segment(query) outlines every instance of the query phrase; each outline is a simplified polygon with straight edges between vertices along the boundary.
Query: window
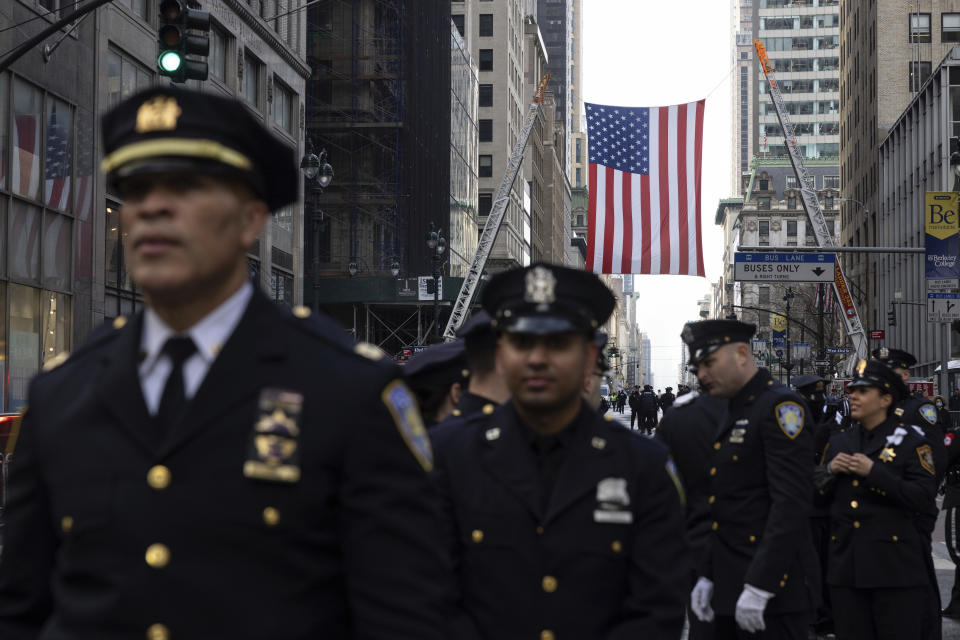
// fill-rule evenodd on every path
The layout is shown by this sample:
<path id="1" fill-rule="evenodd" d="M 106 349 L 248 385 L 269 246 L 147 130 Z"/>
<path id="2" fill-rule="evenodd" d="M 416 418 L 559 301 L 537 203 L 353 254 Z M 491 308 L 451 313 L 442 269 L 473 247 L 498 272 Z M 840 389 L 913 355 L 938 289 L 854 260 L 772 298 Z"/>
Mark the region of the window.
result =
<path id="1" fill-rule="evenodd" d="M 581 187 L 583 186 L 582 175 L 582 168 L 578 167 L 577 167 L 575 171 L 576 173 L 576 177 L 575 181 L 576 183 L 576 187 Z"/>
<path id="2" fill-rule="evenodd" d="M 840 189 L 840 175 L 824 175 L 823 178 L 823 189 Z"/>
<path id="3" fill-rule="evenodd" d="M 493 84 L 479 84 L 478 106 L 483 107 L 493 107 Z"/>
<path id="4" fill-rule="evenodd" d="M 770 224 L 769 220 L 760 220 L 758 223 L 758 232 L 759 240 L 758 244 L 761 246 L 769 246 L 769 238 Z"/>
<path id="5" fill-rule="evenodd" d="M 786 189 L 797 188 L 797 180 L 796 176 L 786 176 L 785 181 L 785 185 Z"/>
<path id="6" fill-rule="evenodd" d="M 797 197 L 794 195 L 790 195 L 787 199 L 787 204 L 789 209 L 793 209 L 797 208 Z"/>
<path id="7" fill-rule="evenodd" d="M 823 207 L 826 209 L 832 209 L 835 207 L 834 202 L 834 196 L 825 196 Z"/>
<path id="8" fill-rule="evenodd" d="M 151 74 L 143 67 L 129 58 L 112 50 L 108 52 L 107 84 L 108 104 L 114 106 L 137 91 L 148 87 L 151 83 Z"/>
<path id="9" fill-rule="evenodd" d="M 909 78 L 908 89 L 912 92 L 918 92 L 920 88 L 931 74 L 931 63 L 923 61 L 918 63 L 911 61 L 909 65 L 908 80 Z"/>
<path id="10" fill-rule="evenodd" d="M 770 303 L 770 287 L 767 285 L 762 285 L 758 287 L 758 299 L 759 303 Z"/>
<path id="11" fill-rule="evenodd" d="M 579 228 L 580 227 L 584 226 L 584 217 L 581 213 L 576 216 L 576 224 Z"/>
<path id="12" fill-rule="evenodd" d="M 836 221 L 832 219 L 826 221 L 828 228 L 829 232 L 832 237 L 835 236 Z"/>
<path id="13" fill-rule="evenodd" d="M 493 119 L 479 119 L 479 142 L 493 142 Z"/>
<path id="14" fill-rule="evenodd" d="M 117 0 L 116 4 L 124 6 L 131 10 L 137 16 L 145 20 L 147 19 L 147 0 Z M 61 7 L 68 10 L 67 13 L 73 10 L 74 6 L 73 0 L 59 0 Z M 44 7 L 50 4 L 56 4 L 58 0 L 43 0 Z"/>
<path id="15" fill-rule="evenodd" d="M 479 49 L 479 71 L 493 71 L 493 49 Z"/>
<path id="16" fill-rule="evenodd" d="M 487 193 L 479 193 L 478 210 L 478 217 L 486 217 L 490 212 L 492 208 L 493 194 Z"/>
<path id="17" fill-rule="evenodd" d="M 929 13 L 909 13 L 909 20 L 910 27 L 909 32 L 909 42 L 913 43 L 922 42 L 931 42 L 931 17 Z"/>
<path id="18" fill-rule="evenodd" d="M 289 307 L 293 307 L 294 297 L 294 279 L 292 275 L 284 272 L 274 267 L 271 271 L 271 296 L 274 301 Z"/>
<path id="19" fill-rule="evenodd" d="M 260 82 L 263 65 L 249 51 L 245 51 L 244 57 L 243 86 L 243 97 L 255 108 L 259 109 L 261 104 L 260 99 Z"/>
<path id="20" fill-rule="evenodd" d="M 293 134 L 296 128 L 298 103 L 296 94 L 276 79 L 274 81 L 274 97 L 273 112 L 274 124 L 288 133 Z"/>
<path id="21" fill-rule="evenodd" d="M 762 197 L 758 199 L 758 209 L 771 209 L 771 197 Z"/>
<path id="22" fill-rule="evenodd" d="M 493 173 L 492 160 L 492 155 L 479 155 L 478 172 L 478 177 L 492 177 Z"/>
<path id="23" fill-rule="evenodd" d="M 761 178 L 758 182 L 758 190 L 763 191 L 769 191 L 769 179 L 765 178 Z"/>
<path id="24" fill-rule="evenodd" d="M 227 46 L 229 38 L 226 32 L 215 26 L 212 26 L 210 32 L 210 47 L 208 59 L 209 76 L 224 83 L 226 80 L 226 63 L 228 54 L 228 50 Z"/>
<path id="25" fill-rule="evenodd" d="M 478 21 L 479 30 L 478 35 L 481 37 L 493 37 L 493 14 L 479 14 L 479 23 Z"/>
<path id="26" fill-rule="evenodd" d="M 579 163 L 583 162 L 582 157 L 582 146 L 583 138 L 577 138 L 575 145 L 575 154 L 576 162 Z"/>
<path id="27" fill-rule="evenodd" d="M 465 37 L 465 18 L 463 14 L 455 14 L 451 16 L 454 25 L 461 36 L 461 37 Z"/>
<path id="28" fill-rule="evenodd" d="M 960 42 L 960 13 L 942 13 L 941 18 L 942 22 L 941 39 L 942 42 Z"/>

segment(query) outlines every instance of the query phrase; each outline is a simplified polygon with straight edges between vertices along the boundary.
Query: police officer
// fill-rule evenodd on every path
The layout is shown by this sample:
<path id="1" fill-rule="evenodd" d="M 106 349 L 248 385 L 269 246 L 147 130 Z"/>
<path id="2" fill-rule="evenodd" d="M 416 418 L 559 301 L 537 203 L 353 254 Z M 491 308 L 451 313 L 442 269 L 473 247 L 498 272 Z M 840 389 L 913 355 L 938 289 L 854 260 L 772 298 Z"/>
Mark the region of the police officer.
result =
<path id="1" fill-rule="evenodd" d="M 954 429 L 946 434 L 944 441 L 948 458 L 947 469 L 944 480 L 944 495 L 942 507 L 944 511 L 944 539 L 951 558 L 955 564 L 954 581 L 951 591 L 951 599 L 942 612 L 943 617 L 954 619 L 960 618 L 960 435 Z"/>
<path id="2" fill-rule="evenodd" d="M 403 368 L 404 379 L 416 396 L 425 424 L 429 428 L 453 414 L 462 395 L 467 386 L 470 374 L 463 340 L 459 339 L 452 342 L 434 344 L 414 355 Z"/>
<path id="3" fill-rule="evenodd" d="M 708 395 L 691 392 L 677 398 L 671 411 L 664 414 L 655 437 L 666 444 L 676 465 L 686 493 L 686 530 L 693 557 L 689 587 L 693 587 L 697 579 L 696 568 L 702 566 L 706 560 L 710 540 L 712 519 L 709 497 L 711 477 L 708 472 L 710 465 L 705 463 L 713 458 L 714 450 L 713 445 L 716 432 L 725 419 L 727 404 L 725 399 Z M 690 631 L 690 640 L 711 640 L 713 636 L 713 623 L 701 621 L 693 615 L 689 615 Z"/>
<path id="4" fill-rule="evenodd" d="M 924 532 L 916 520 L 916 513 L 935 514 L 936 474 L 931 447 L 923 436 L 895 415 L 895 405 L 910 393 L 899 375 L 877 360 L 859 362 L 854 380 L 849 384 L 851 415 L 859 424 L 831 438 L 826 467 L 818 472 L 819 488 L 831 496 L 831 549 L 828 582 L 831 588 L 837 638 L 850 638 L 903 640 L 921 637 L 918 624 L 926 608 L 929 578 L 925 565 L 929 551 Z"/>
<path id="5" fill-rule="evenodd" d="M 676 399 L 676 396 L 672 392 L 673 388 L 668 386 L 663 394 L 659 397 L 659 405 L 665 416 L 667 410 L 672 406 Z"/>
<path id="6" fill-rule="evenodd" d="M 298 182 L 292 149 L 271 135 L 244 105 L 231 99 L 167 86 L 151 88 L 128 99 L 103 117 L 105 172 L 124 202 L 120 213 L 128 269 L 146 300 L 146 312 L 117 319 L 62 364 L 34 379 L 11 470 L 0 571 L 0 638 L 164 639 L 169 638 L 441 638 L 446 566 L 434 536 L 438 505 L 430 497 L 431 448 L 413 400 L 394 367 L 365 346 L 356 346 L 337 325 L 305 308 L 284 311 L 249 283 L 246 255 L 273 211 L 297 200 Z M 342 401 L 359 397 L 363 413 Z"/>
<path id="7" fill-rule="evenodd" d="M 492 325 L 492 319 L 486 311 L 480 310 L 471 315 L 468 321 L 457 331 L 457 336 L 463 339 L 470 376 L 466 392 L 461 396 L 453 416 L 467 415 L 481 411 L 492 412 L 496 405 L 503 404 L 509 397 L 509 390 L 501 377 L 497 375 L 495 368 L 495 355 L 497 335 Z"/>
<path id="8" fill-rule="evenodd" d="M 686 324 L 682 336 L 704 391 L 728 400 L 728 414 L 714 435 L 715 458 L 710 468 L 712 517 L 710 547 L 691 596 L 691 608 L 700 620 L 716 619 L 716 638 L 744 638 L 762 632 L 762 638 L 806 638 L 817 598 L 818 570 L 810 535 L 809 519 L 813 489 L 813 459 L 811 423 L 806 405 L 796 393 L 773 380 L 766 369 L 757 369 L 749 344 L 756 327 L 727 318 Z"/>
<path id="9" fill-rule="evenodd" d="M 678 639 L 682 631 L 687 578 L 683 514 L 678 480 L 663 445 L 601 418 L 581 398 L 584 379 L 596 369 L 598 350 L 593 340 L 595 329 L 610 316 L 616 301 L 598 277 L 585 271 L 540 263 L 495 275 L 486 286 L 482 303 L 501 333 L 496 367 L 511 389 L 511 400 L 488 417 L 477 414 L 441 425 L 432 433 L 437 455 L 437 480 L 447 506 L 446 531 L 461 591 L 457 600 L 462 614 L 455 621 L 451 637 L 474 640 L 634 638 Z"/>
<path id="10" fill-rule="evenodd" d="M 631 421 L 630 426 L 633 430 L 635 422 L 637 430 L 641 427 L 642 419 L 640 416 L 640 395 L 639 386 L 635 385 L 630 392 L 628 398 L 628 403 L 631 409 Z"/>
<path id="11" fill-rule="evenodd" d="M 651 385 L 644 385 L 644 389 L 639 395 L 638 403 L 639 407 L 641 421 L 639 427 L 644 433 L 651 434 L 654 432 L 657 422 L 657 411 L 659 404 L 659 400 Z"/>
<path id="12" fill-rule="evenodd" d="M 582 395 L 589 406 L 602 416 L 610 409 L 601 393 L 603 379 L 609 369 L 609 361 L 605 351 L 608 340 L 608 334 L 601 330 L 596 330 L 594 337 L 594 342 L 597 346 L 598 350 L 597 364 L 595 370 L 586 378 Z"/>

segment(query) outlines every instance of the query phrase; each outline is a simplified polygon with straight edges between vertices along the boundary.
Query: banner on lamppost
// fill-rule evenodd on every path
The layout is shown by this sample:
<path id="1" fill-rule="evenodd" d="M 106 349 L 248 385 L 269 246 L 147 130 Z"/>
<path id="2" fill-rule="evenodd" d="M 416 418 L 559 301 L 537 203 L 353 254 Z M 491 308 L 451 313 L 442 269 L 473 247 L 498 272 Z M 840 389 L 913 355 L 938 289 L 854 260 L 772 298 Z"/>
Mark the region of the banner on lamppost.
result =
<path id="1" fill-rule="evenodd" d="M 960 263 L 958 256 L 960 237 L 960 217 L 958 217 L 958 194 L 954 192 L 939 192 L 927 191 L 925 195 L 924 220 L 926 256 L 925 277 L 928 289 L 956 289 L 960 280 Z"/>
<path id="2" fill-rule="evenodd" d="M 785 348 L 786 344 L 786 330 L 787 320 L 785 316 L 777 314 L 773 314 L 771 317 L 771 340 L 773 348 Z"/>

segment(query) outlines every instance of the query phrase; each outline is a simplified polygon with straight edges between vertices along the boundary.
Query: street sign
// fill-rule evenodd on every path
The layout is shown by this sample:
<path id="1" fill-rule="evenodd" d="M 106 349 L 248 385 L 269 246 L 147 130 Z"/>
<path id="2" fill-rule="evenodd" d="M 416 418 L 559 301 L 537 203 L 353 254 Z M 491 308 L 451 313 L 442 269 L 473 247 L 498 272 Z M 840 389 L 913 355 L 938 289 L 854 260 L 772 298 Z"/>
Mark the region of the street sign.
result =
<path id="1" fill-rule="evenodd" d="M 836 253 L 793 253 L 789 252 L 769 253 L 737 252 L 735 256 L 735 281 L 792 282 L 833 282 L 835 278 Z"/>
<path id="2" fill-rule="evenodd" d="M 827 347 L 825 351 L 829 354 L 847 354 L 851 353 L 851 347 Z"/>
<path id="3" fill-rule="evenodd" d="M 872 339 L 881 340 L 885 338 L 885 330 L 870 330 L 870 338 Z"/>
<path id="4" fill-rule="evenodd" d="M 951 322 L 956 320 L 960 320 L 960 293 L 952 292 L 927 292 L 927 302 L 928 322 Z"/>
<path id="5" fill-rule="evenodd" d="M 821 367 L 826 367 L 830 366 L 830 362 L 827 360 L 818 360 L 814 361 L 814 366 Z"/>

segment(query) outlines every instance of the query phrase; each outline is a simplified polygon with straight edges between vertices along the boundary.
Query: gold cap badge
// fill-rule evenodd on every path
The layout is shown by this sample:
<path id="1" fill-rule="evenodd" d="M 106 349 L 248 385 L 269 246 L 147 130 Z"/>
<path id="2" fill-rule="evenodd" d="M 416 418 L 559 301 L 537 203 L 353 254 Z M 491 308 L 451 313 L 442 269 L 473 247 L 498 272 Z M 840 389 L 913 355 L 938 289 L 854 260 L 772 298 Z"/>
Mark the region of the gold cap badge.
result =
<path id="1" fill-rule="evenodd" d="M 856 368 L 856 370 L 858 375 L 862 376 L 865 370 L 867 365 L 867 361 L 862 359 L 861 359 L 858 364 Z"/>
<path id="2" fill-rule="evenodd" d="M 177 121 L 182 112 L 175 98 L 168 96 L 156 96 L 143 103 L 138 110 L 135 129 L 137 133 L 142 133 L 156 131 L 168 131 L 176 129 Z"/>
<path id="3" fill-rule="evenodd" d="M 556 278 L 550 270 L 542 266 L 537 266 L 525 275 L 525 294 L 524 298 L 526 302 L 541 305 L 549 305 L 555 301 L 555 296 Z"/>

